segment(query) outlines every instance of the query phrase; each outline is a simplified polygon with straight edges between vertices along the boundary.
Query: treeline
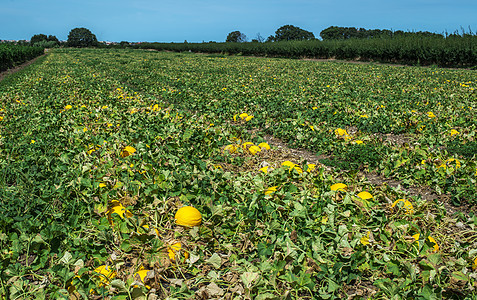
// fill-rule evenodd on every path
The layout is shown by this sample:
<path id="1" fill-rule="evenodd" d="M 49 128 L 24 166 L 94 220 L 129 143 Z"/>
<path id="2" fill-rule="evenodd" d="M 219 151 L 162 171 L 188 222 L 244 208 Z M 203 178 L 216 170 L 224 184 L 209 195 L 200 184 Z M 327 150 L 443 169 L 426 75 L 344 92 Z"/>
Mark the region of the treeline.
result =
<path id="1" fill-rule="evenodd" d="M 344 27 L 332 26 L 327 28 L 320 32 L 320 37 L 324 40 L 335 40 L 358 39 L 383 38 L 402 37 L 411 37 L 428 38 L 426 37 L 445 38 L 444 34 L 433 33 L 428 31 L 409 32 L 401 31 L 402 30 L 393 31 L 385 29 L 370 29 L 351 27 Z M 456 32 L 447 36 L 453 37 L 457 37 L 460 35 Z M 472 35 L 472 32 L 469 34 Z"/>
<path id="2" fill-rule="evenodd" d="M 206 43 L 140 43 L 127 46 L 133 48 L 163 50 L 165 51 L 215 53 L 292 58 L 309 58 L 328 59 L 332 58 L 350 60 L 372 61 L 418 65 L 435 65 L 443 67 L 468 67 L 473 68 L 477 66 L 477 36 L 468 34 L 464 35 L 454 35 L 446 37 L 433 35 L 405 34 L 395 34 L 391 36 L 382 35 L 375 38 L 362 38 L 311 40 L 266 42 L 216 43 L 212 42 Z"/>
<path id="3" fill-rule="evenodd" d="M 27 61 L 32 59 L 43 54 L 45 49 L 42 47 L 32 46 L 19 44 L 9 43 L 0 43 L 0 71 L 3 71 Z"/>

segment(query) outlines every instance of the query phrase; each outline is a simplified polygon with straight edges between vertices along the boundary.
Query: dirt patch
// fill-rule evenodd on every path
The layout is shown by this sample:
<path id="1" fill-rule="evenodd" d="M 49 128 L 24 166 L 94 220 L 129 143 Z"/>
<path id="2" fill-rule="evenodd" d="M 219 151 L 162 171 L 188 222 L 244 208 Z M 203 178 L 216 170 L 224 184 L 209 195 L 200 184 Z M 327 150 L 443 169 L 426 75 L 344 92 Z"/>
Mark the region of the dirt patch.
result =
<path id="1" fill-rule="evenodd" d="M 389 142 L 394 145 L 399 147 L 404 145 L 405 144 L 410 145 L 411 139 L 411 135 L 403 134 L 391 134 L 393 133 L 386 134 L 378 133 L 374 133 L 373 136 L 377 139 L 381 140 L 383 142 Z"/>
<path id="2" fill-rule="evenodd" d="M 287 144 L 282 141 L 281 140 L 270 135 L 267 135 L 263 137 L 267 143 L 276 147 L 280 149 L 281 148 L 289 153 L 290 157 L 296 160 L 304 160 L 308 163 L 318 164 L 321 165 L 319 161 L 321 159 L 325 159 L 331 157 L 329 156 L 321 155 L 317 156 L 311 152 L 304 149 L 293 149 L 288 147 Z M 324 166 L 325 168 L 330 170 L 331 168 L 327 166 Z"/>
<path id="3" fill-rule="evenodd" d="M 0 82 L 8 76 L 17 72 L 23 69 L 32 64 L 41 57 L 45 56 L 48 51 L 48 49 L 45 49 L 45 54 L 44 54 L 33 59 L 22 64 L 16 66 L 12 68 L 2 72 L 0 72 Z"/>

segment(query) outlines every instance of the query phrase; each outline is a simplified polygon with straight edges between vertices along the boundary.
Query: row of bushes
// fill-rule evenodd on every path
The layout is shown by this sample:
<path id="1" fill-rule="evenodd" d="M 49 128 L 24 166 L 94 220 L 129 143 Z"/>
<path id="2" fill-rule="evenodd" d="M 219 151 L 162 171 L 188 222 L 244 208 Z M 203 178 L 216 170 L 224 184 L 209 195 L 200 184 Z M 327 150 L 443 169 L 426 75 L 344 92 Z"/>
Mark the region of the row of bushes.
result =
<path id="1" fill-rule="evenodd" d="M 469 35 L 465 36 L 442 38 L 434 37 L 406 36 L 384 38 L 337 40 L 321 41 L 317 40 L 303 41 L 289 41 L 260 43 L 254 42 L 244 43 L 143 43 L 131 45 L 132 48 L 151 49 L 182 52 L 187 51 L 209 53 L 221 53 L 292 58 L 331 58 L 355 60 L 388 62 L 418 65 L 436 65 L 444 67 L 477 67 L 477 36 Z"/>
<path id="2" fill-rule="evenodd" d="M 18 45 L 6 43 L 0 43 L 0 71 L 3 71 L 29 60 L 41 55 L 44 53 L 44 48 L 40 47 L 35 47 L 23 45 Z"/>

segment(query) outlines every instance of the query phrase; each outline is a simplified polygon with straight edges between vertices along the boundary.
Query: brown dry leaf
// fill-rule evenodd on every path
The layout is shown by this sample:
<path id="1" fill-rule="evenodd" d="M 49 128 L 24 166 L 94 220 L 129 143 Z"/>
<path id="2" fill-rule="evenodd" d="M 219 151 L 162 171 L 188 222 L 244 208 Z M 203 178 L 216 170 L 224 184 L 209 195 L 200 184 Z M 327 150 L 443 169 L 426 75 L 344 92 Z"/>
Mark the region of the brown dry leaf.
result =
<path id="1" fill-rule="evenodd" d="M 206 289 L 208 294 L 213 297 L 216 296 L 220 296 L 224 294 L 224 290 L 219 287 L 215 282 L 213 282 L 209 284 Z"/>
<path id="2" fill-rule="evenodd" d="M 137 202 L 138 197 L 136 196 L 132 197 L 128 195 L 125 195 L 120 201 L 125 207 L 130 206 L 134 206 Z"/>
<path id="3" fill-rule="evenodd" d="M 174 286 L 180 287 L 183 284 L 184 280 L 185 279 L 180 279 L 170 278 L 168 279 L 170 283 Z"/>
<path id="4" fill-rule="evenodd" d="M 171 262 L 164 250 L 164 251 L 158 260 L 158 261 L 155 262 L 154 266 L 156 281 L 158 281 L 158 276 L 166 270 L 171 266 Z"/>
<path id="5" fill-rule="evenodd" d="M 238 284 L 234 286 L 229 290 L 232 292 L 236 294 L 242 295 L 244 292 L 245 291 L 243 286 L 240 284 Z"/>
<path id="6" fill-rule="evenodd" d="M 318 272 L 322 271 L 321 267 L 312 259 L 308 257 L 306 263 L 308 267 L 305 273 L 310 274 L 314 273 L 315 271 Z"/>
<path id="7" fill-rule="evenodd" d="M 351 248 L 347 247 L 343 247 L 342 249 L 341 247 L 341 250 L 343 254 L 343 256 L 351 256 L 353 254 L 354 250 Z"/>
<path id="8" fill-rule="evenodd" d="M 293 230 L 290 235 L 291 242 L 292 240 L 295 244 L 297 241 L 297 231 L 295 230 Z"/>
<path id="9" fill-rule="evenodd" d="M 228 272 L 223 277 L 224 281 L 228 282 L 232 284 L 236 283 L 238 281 L 239 277 L 240 276 L 236 273 Z"/>

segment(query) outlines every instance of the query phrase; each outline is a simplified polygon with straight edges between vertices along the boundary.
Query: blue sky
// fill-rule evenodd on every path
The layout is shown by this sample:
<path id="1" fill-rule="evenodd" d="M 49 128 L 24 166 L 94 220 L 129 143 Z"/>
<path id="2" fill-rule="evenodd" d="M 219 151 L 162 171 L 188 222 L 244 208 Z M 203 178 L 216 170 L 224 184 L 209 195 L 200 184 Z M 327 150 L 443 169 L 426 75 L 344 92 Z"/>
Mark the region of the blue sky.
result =
<path id="1" fill-rule="evenodd" d="M 453 32 L 463 27 L 467 30 L 469 26 L 477 32 L 477 0 L 471 0 L 301 0 L 290 1 L 280 0 L 244 0 L 238 1 L 216 0 L 0 0 L 0 39 L 29 39 L 35 34 L 55 35 L 61 40 L 66 40 L 70 30 L 76 27 L 85 27 L 91 30 L 100 41 L 146 41 L 179 42 L 225 41 L 227 34 L 232 31 L 238 30 L 245 34 L 249 40 L 256 37 L 258 33 L 265 38 L 272 34 L 280 27 L 287 24 L 294 25 L 312 32 L 318 37 L 321 31 L 330 26 L 362 27 L 368 29 L 386 29 L 410 31 Z"/>

